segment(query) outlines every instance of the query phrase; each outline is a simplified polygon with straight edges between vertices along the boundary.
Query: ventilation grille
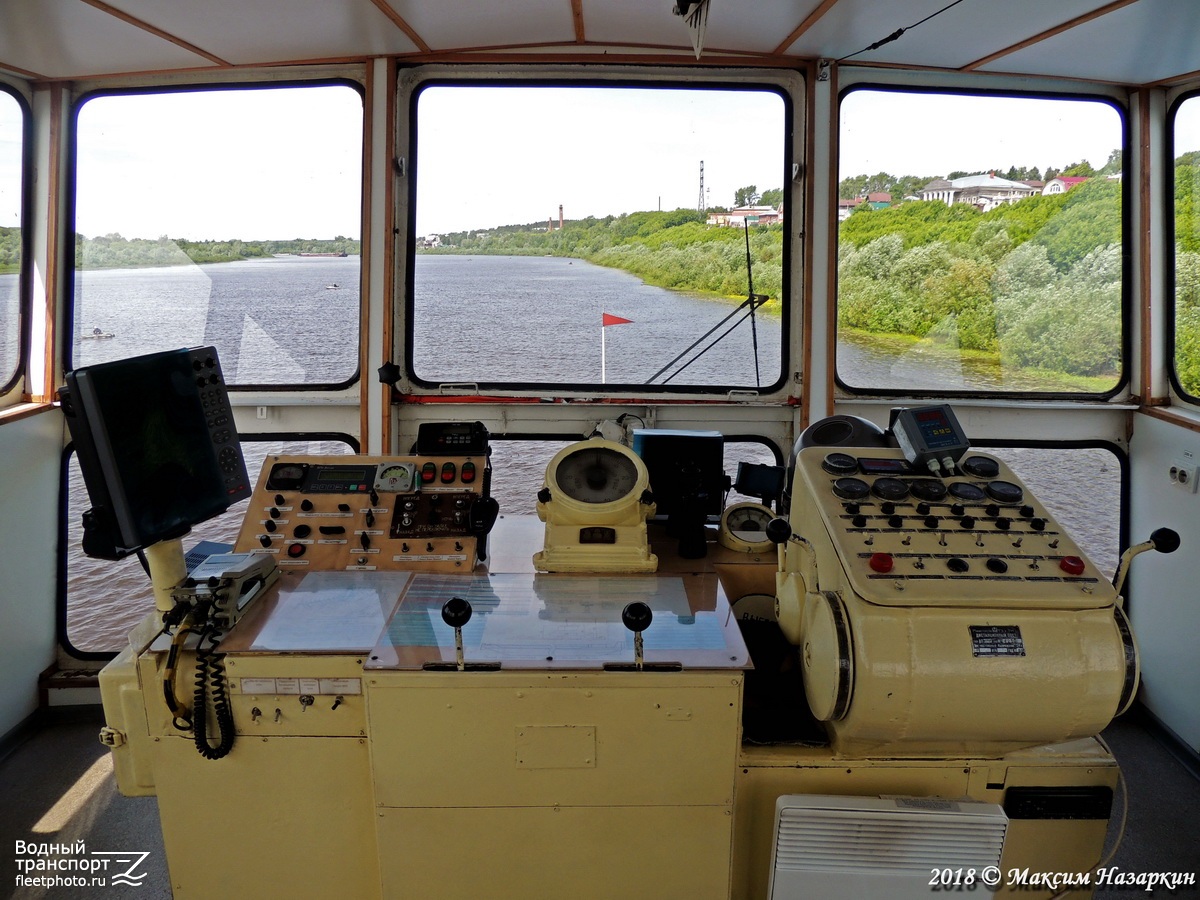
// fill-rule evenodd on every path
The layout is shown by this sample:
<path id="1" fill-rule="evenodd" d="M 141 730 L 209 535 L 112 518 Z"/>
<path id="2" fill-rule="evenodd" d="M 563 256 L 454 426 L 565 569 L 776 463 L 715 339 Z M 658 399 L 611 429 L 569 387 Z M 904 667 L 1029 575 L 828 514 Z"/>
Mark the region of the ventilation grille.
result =
<path id="1" fill-rule="evenodd" d="M 775 871 L 798 871 L 874 875 L 925 875 L 935 868 L 982 867 L 998 865 L 1002 854 L 1007 822 L 999 808 L 981 804 L 935 803 L 952 809 L 929 809 L 904 805 L 913 801 L 895 800 L 873 801 L 875 809 L 866 808 L 859 798 L 838 798 L 857 801 L 854 808 L 800 808 L 784 805 L 781 797 L 775 849 Z M 973 807 L 984 807 L 988 812 L 972 811 Z"/>

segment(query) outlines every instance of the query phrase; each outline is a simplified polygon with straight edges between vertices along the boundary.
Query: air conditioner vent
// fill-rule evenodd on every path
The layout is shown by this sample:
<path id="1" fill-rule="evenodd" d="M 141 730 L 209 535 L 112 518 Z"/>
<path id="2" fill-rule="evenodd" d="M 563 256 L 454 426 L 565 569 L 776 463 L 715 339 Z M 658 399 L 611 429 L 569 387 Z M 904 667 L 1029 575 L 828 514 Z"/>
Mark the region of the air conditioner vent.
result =
<path id="1" fill-rule="evenodd" d="M 869 798 L 799 795 L 778 799 L 772 878 L 772 899 L 798 897 L 901 898 L 911 886 L 914 896 L 927 896 L 932 870 L 944 868 L 981 870 L 1000 863 L 1008 820 L 999 805 L 914 798 Z M 793 893 L 787 886 L 804 884 L 803 893 Z M 977 896 L 990 897 L 992 891 L 984 889 Z M 823 886 L 814 892 L 817 882 Z"/>

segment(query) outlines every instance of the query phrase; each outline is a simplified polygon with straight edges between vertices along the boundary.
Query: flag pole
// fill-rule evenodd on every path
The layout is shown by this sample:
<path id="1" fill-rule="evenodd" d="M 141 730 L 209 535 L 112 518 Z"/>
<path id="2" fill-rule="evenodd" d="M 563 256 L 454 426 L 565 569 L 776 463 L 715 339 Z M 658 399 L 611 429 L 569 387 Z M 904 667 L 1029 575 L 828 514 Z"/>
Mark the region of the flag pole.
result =
<path id="1" fill-rule="evenodd" d="M 605 328 L 603 323 L 601 329 L 602 343 L 602 384 L 606 382 L 606 345 Z"/>

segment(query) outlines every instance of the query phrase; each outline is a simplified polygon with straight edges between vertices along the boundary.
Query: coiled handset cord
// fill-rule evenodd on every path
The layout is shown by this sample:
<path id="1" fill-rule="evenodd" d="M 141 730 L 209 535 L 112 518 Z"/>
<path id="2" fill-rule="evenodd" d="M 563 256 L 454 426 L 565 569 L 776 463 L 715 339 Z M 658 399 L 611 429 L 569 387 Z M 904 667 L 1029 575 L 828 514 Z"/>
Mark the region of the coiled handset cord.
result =
<path id="1" fill-rule="evenodd" d="M 233 747 L 235 734 L 234 723 L 227 695 L 223 654 L 216 652 L 219 641 L 216 626 L 210 621 L 202 632 L 196 649 L 197 665 L 193 706 L 193 726 L 194 742 L 199 753 L 207 759 L 216 760 L 225 757 Z M 208 720 L 207 713 L 210 696 L 216 729 L 217 744 L 213 746 L 209 741 L 207 732 Z"/>

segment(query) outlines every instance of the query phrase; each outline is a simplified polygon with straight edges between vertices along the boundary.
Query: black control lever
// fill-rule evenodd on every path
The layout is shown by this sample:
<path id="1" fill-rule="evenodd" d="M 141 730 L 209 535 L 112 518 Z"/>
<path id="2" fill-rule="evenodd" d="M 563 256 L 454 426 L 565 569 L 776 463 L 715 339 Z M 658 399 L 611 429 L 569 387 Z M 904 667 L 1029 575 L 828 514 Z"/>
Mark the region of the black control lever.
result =
<path id="1" fill-rule="evenodd" d="M 470 620 L 472 613 L 471 604 L 467 600 L 457 597 L 453 597 L 442 606 L 441 615 L 444 622 L 454 629 L 456 649 L 456 663 L 458 671 L 465 671 L 465 666 L 462 633 L 462 628 Z"/>
<path id="2" fill-rule="evenodd" d="M 1113 585 L 1119 595 L 1133 558 L 1140 554 L 1149 550 L 1155 550 L 1162 553 L 1173 553 L 1179 548 L 1181 541 L 1179 534 L 1172 529 L 1164 527 L 1155 530 L 1150 536 L 1149 540 L 1128 548 L 1121 557 L 1117 572 L 1114 577 Z"/>
<path id="3" fill-rule="evenodd" d="M 776 544 L 782 544 L 787 542 L 792 537 L 792 531 L 789 520 L 780 517 L 776 517 L 769 520 L 765 528 L 767 539 Z"/>
<path id="4" fill-rule="evenodd" d="M 642 632 L 648 628 L 653 619 L 652 611 L 648 605 L 640 601 L 634 601 L 625 606 L 621 615 L 622 622 L 626 628 L 634 633 L 634 664 L 636 669 L 640 671 L 644 667 L 643 644 Z"/>

